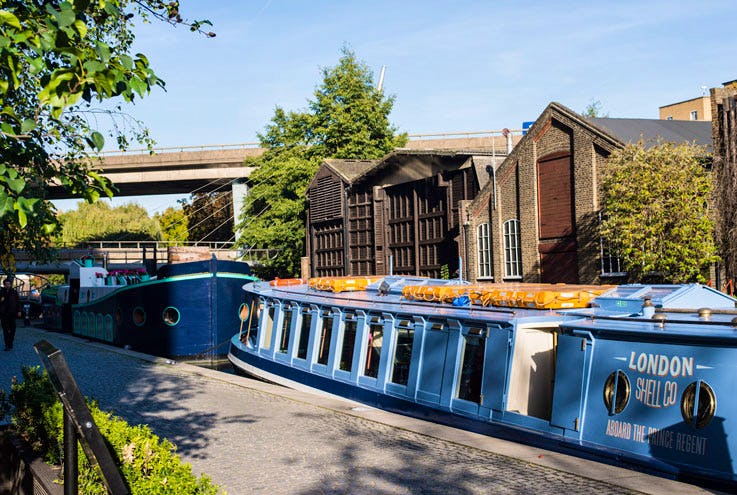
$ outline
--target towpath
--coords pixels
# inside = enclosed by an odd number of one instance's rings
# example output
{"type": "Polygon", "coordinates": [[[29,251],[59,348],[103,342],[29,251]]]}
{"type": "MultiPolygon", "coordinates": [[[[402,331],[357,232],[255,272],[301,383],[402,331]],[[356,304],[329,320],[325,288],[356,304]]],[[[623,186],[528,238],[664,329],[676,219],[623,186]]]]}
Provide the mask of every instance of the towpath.
{"type": "Polygon", "coordinates": [[[592,494],[600,495],[630,493],[670,494],[715,493],[689,485],[462,431],[382,411],[330,397],[292,390],[222,372],[175,363],[39,329],[19,327],[14,351],[0,352],[0,388],[8,389],[12,375],[20,375],[21,365],[41,365],[32,345],[45,338],[63,352],[83,394],[97,399],[103,409],[111,410],[131,423],[148,423],[157,434],[174,441],[182,458],[198,473],[206,473],[230,495],[258,493],[311,495],[339,493],[362,494],[592,494]]]}

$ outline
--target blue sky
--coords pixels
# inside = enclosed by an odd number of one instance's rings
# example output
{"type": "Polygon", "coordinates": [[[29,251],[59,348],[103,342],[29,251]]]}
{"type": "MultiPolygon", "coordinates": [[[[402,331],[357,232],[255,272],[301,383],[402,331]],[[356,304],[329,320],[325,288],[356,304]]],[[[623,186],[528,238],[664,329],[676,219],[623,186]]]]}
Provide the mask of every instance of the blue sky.
{"type": "MultiPolygon", "coordinates": [[[[181,13],[186,18],[210,19],[217,37],[207,38],[159,23],[139,24],[135,49],[147,55],[158,75],[166,81],[166,92],[158,90],[129,109],[133,116],[145,122],[160,147],[255,142],[277,106],[295,110],[303,109],[321,79],[320,68],[335,65],[345,44],[377,74],[386,65],[384,91],[397,97],[390,119],[400,130],[412,134],[520,128],[523,121],[534,120],[552,100],[581,112],[595,99],[610,117],[658,118],[658,107],[702,95],[702,86],[713,87],[737,78],[734,56],[737,41],[728,20],[737,14],[737,3],[732,0],[695,2],[675,1],[461,1],[181,0],[181,13]]],[[[171,198],[149,198],[142,202],[151,212],[171,203],[171,198]]]]}

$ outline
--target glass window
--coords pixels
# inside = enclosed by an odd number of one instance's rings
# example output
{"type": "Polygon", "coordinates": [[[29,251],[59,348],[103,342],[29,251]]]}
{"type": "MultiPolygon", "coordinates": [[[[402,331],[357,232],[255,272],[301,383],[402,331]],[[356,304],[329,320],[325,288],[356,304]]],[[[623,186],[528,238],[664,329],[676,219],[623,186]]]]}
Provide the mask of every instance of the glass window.
{"type": "MultiPolygon", "coordinates": [[[[623,276],[627,274],[623,267],[623,264],[609,244],[605,242],[603,238],[600,237],[600,249],[601,271],[601,276],[623,276]]],[[[605,216],[600,212],[599,215],[599,222],[601,223],[605,216]]]]}
{"type": "Polygon", "coordinates": [[[515,218],[507,221],[503,223],[504,239],[504,243],[505,277],[510,278],[521,278],[522,274],[521,251],[519,223],[515,218]]]}
{"type": "Polygon", "coordinates": [[[265,314],[263,344],[262,348],[266,350],[271,349],[271,342],[273,331],[274,320],[275,312],[275,307],[272,305],[267,308],[265,314]]]}
{"type": "MultiPolygon", "coordinates": [[[[468,401],[481,404],[481,389],[483,373],[485,344],[485,340],[479,336],[475,335],[467,335],[465,338],[463,355],[460,370],[458,393],[458,398],[468,401]]],[[[471,329],[471,331],[477,330],[481,334],[483,329],[471,329]]]]}
{"type": "Polygon", "coordinates": [[[412,349],[414,337],[414,328],[410,326],[410,322],[400,320],[399,325],[396,329],[396,334],[394,358],[392,364],[391,382],[404,385],[408,383],[409,372],[411,361],[412,349]]]}
{"type": "Polygon", "coordinates": [[[698,120],[698,111],[695,110],[690,112],[690,120],[694,121],[697,120],[698,120]]]}
{"type": "Polygon", "coordinates": [[[368,337],[368,343],[363,375],[375,378],[378,378],[378,373],[382,348],[384,328],[382,323],[379,319],[378,321],[372,321],[369,326],[368,337]]]}
{"type": "Polygon", "coordinates": [[[282,323],[281,334],[280,342],[278,350],[281,353],[286,353],[288,349],[289,344],[291,323],[292,315],[292,310],[288,306],[284,306],[283,313],[282,323]]]}
{"type": "Polygon", "coordinates": [[[341,356],[339,366],[340,370],[350,371],[352,370],[354,350],[357,327],[357,321],[354,319],[347,319],[351,316],[347,315],[344,324],[344,328],[342,345],[341,356]]]}
{"type": "Polygon", "coordinates": [[[317,363],[325,365],[328,363],[333,321],[333,316],[328,313],[323,314],[319,343],[317,359],[317,363]]]}
{"type": "Polygon", "coordinates": [[[491,253],[490,248],[489,223],[484,223],[478,226],[477,231],[478,261],[478,278],[487,278],[492,276],[491,269],[491,253]]]}
{"type": "Polygon", "coordinates": [[[309,336],[311,328],[312,316],[308,308],[304,308],[302,312],[301,324],[298,336],[299,340],[297,350],[297,357],[301,359],[307,359],[309,336]]]}

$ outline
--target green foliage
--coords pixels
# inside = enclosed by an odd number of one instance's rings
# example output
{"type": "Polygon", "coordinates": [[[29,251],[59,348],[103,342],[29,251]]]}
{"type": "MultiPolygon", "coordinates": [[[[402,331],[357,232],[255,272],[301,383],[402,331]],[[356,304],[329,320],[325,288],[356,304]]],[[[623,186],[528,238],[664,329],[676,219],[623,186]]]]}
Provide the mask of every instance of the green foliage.
{"type": "Polygon", "coordinates": [[[187,217],[187,232],[188,239],[197,242],[213,242],[217,241],[232,242],[234,238],[233,229],[233,217],[232,194],[226,191],[206,193],[196,193],[192,195],[191,201],[182,201],[184,215],[187,217]]]}
{"type": "Polygon", "coordinates": [[[602,111],[602,103],[598,100],[594,100],[592,99],[582,113],[582,116],[591,118],[602,117],[609,117],[609,113],[603,114],[602,111]]]}
{"type": "Polygon", "coordinates": [[[344,48],[337,66],[322,69],[323,82],[316,90],[307,110],[300,112],[288,112],[278,107],[263,135],[259,135],[262,146],[268,150],[260,157],[250,160],[246,164],[257,168],[249,177],[252,187],[246,199],[238,227],[241,232],[239,245],[260,248],[281,249],[280,255],[259,269],[259,275],[264,278],[298,276],[300,269],[300,259],[304,254],[306,211],[306,188],[323,160],[327,158],[372,159],[381,157],[406,143],[406,134],[397,135],[397,129],[390,124],[388,117],[394,102],[394,96],[387,96],[373,87],[373,74],[364,63],[358,61],[351,50],[344,48]]]}
{"type": "Polygon", "coordinates": [[[709,215],[708,200],[710,195],[711,177],[702,162],[706,154],[705,148],[684,144],[660,143],[648,149],[640,143],[613,152],[603,170],[602,191],[604,208],[606,215],[601,227],[602,236],[624,263],[630,278],[639,281],[653,277],[662,281],[676,283],[703,281],[710,264],[718,260],[713,240],[713,226],[709,215]]]}
{"type": "Polygon", "coordinates": [[[450,275],[449,266],[445,264],[441,266],[440,271],[440,278],[446,280],[450,279],[450,275]]]}
{"type": "Polygon", "coordinates": [[[162,239],[160,225],[156,220],[149,217],[147,212],[142,206],[132,203],[113,208],[107,202],[102,201],[90,204],[82,202],[78,203],[78,208],[60,215],[60,220],[63,226],[61,234],[56,240],[67,245],[72,245],[89,240],[158,240],[162,239]]]}
{"type": "Polygon", "coordinates": [[[162,213],[156,213],[154,218],[159,224],[162,234],[163,239],[167,241],[177,242],[185,242],[189,239],[188,234],[188,218],[182,208],[169,207],[162,213]]]}
{"type": "Polygon", "coordinates": [[[126,147],[130,139],[150,145],[148,131],[123,113],[121,106],[146,95],[155,87],[165,85],[154,73],[145,55],[132,53],[133,24],[136,19],[155,18],[171,24],[183,23],[200,32],[207,21],[186,22],[180,18],[178,1],[128,0],[69,1],[65,0],[2,0],[0,4],[0,261],[6,268],[12,265],[12,248],[31,250],[38,260],[49,259],[49,237],[60,229],[53,205],[48,200],[49,188],[59,185],[72,195],[93,203],[102,196],[113,196],[113,187],[110,181],[92,170],[93,158],[105,145],[105,137],[96,127],[103,114],[111,118],[113,130],[109,134],[120,148],[126,147]]]}
{"type": "MultiPolygon", "coordinates": [[[[183,463],[175,453],[176,447],[165,439],[160,439],[145,425],[131,426],[121,419],[103,411],[93,402],[88,405],[96,425],[107,442],[132,494],[146,495],[151,494],[216,494],[219,490],[206,475],[194,476],[189,464],[183,463]]],[[[42,373],[38,367],[31,368],[25,367],[23,371],[24,382],[13,384],[10,399],[14,407],[13,421],[16,429],[25,434],[27,438],[48,462],[57,464],[62,461],[63,443],[63,410],[46,372],[42,373]]],[[[91,466],[81,446],[78,446],[79,474],[78,480],[80,493],[95,495],[107,494],[98,468],[91,466]]]]}

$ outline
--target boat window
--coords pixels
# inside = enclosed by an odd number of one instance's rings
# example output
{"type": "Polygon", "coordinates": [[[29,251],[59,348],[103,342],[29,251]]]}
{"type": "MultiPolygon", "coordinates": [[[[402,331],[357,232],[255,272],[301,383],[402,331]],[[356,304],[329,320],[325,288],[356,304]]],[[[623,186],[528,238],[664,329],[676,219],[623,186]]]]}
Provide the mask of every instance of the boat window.
{"type": "Polygon", "coordinates": [[[166,325],[170,326],[174,326],[178,324],[180,320],[181,316],[179,310],[174,307],[170,306],[165,308],[162,314],[162,318],[166,325]]]}
{"type": "Polygon", "coordinates": [[[275,308],[273,305],[269,305],[266,309],[265,314],[265,320],[263,325],[264,334],[262,342],[263,342],[262,348],[268,351],[271,347],[271,342],[273,331],[274,320],[275,314],[275,308]]]}
{"type": "Polygon", "coordinates": [[[303,308],[301,318],[301,325],[298,337],[299,339],[297,353],[297,357],[301,359],[306,359],[308,350],[309,336],[311,328],[312,316],[308,308],[303,308]]]}
{"type": "Polygon", "coordinates": [[[470,332],[465,337],[463,355],[461,365],[459,372],[458,398],[468,401],[481,404],[481,389],[483,373],[485,345],[485,339],[478,335],[474,335],[470,332]]]}
{"type": "Polygon", "coordinates": [[[333,316],[329,313],[323,313],[319,344],[317,359],[317,363],[325,365],[328,363],[332,331],[333,320],[333,316]]]}
{"type": "Polygon", "coordinates": [[[681,403],[681,411],[684,421],[691,426],[700,429],[706,427],[710,422],[715,414],[716,404],[716,397],[711,387],[704,381],[699,380],[688,385],[684,391],[681,403]]]}
{"type": "Polygon", "coordinates": [[[629,380],[624,372],[618,370],[610,374],[605,382],[604,389],[604,402],[607,409],[611,415],[618,414],[624,410],[629,400],[631,391],[629,380]]]}
{"type": "Polygon", "coordinates": [[[396,333],[394,357],[392,363],[391,382],[404,385],[408,383],[411,356],[414,337],[414,329],[411,325],[411,322],[407,320],[402,320],[396,328],[396,333]]]}
{"type": "Polygon", "coordinates": [[[146,314],[143,308],[139,306],[139,307],[134,308],[132,316],[133,321],[136,326],[141,326],[145,324],[146,318],[146,314]]]}
{"type": "Polygon", "coordinates": [[[372,320],[369,325],[368,340],[364,370],[364,375],[375,378],[378,378],[378,373],[382,348],[384,328],[382,321],[377,319],[376,321],[372,320]]]}
{"type": "Polygon", "coordinates": [[[280,343],[278,351],[282,353],[287,353],[289,343],[292,314],[293,313],[292,309],[288,306],[284,306],[283,313],[281,335],[280,343]]]}
{"type": "Polygon", "coordinates": [[[352,371],[355,341],[357,329],[357,321],[350,315],[346,315],[346,319],[344,323],[344,328],[341,355],[339,366],[341,370],[352,371]]]}
{"type": "Polygon", "coordinates": [[[247,296],[246,302],[242,304],[239,313],[239,317],[246,327],[245,337],[242,337],[242,341],[250,343],[254,347],[258,345],[258,332],[259,322],[263,309],[263,300],[255,298],[250,298],[250,301],[247,296]]]}

